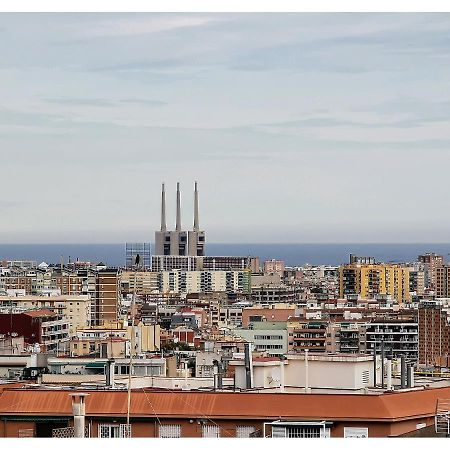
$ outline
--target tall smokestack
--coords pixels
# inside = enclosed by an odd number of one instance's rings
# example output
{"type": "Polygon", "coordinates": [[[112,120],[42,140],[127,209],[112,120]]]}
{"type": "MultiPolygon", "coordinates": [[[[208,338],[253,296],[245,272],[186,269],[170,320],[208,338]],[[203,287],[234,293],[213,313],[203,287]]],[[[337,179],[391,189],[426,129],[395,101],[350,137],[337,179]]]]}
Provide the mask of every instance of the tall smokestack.
{"type": "Polygon", "coordinates": [[[194,199],[194,222],[193,231],[199,231],[199,212],[198,195],[197,182],[195,182],[194,199]]]}
{"type": "Polygon", "coordinates": [[[165,203],[165,186],[163,182],[162,184],[162,189],[161,208],[161,231],[166,231],[167,229],[166,222],[165,203]]]}
{"type": "Polygon", "coordinates": [[[177,182],[177,197],[176,216],[176,231],[181,231],[181,211],[180,192],[180,184],[181,183],[177,182]]]}

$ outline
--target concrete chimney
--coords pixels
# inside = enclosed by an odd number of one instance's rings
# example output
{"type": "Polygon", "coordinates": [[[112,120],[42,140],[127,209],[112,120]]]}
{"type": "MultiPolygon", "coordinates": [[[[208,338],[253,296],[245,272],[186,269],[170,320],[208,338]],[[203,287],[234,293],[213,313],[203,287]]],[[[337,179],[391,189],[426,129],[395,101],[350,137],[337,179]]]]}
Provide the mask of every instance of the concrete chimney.
{"type": "Polygon", "coordinates": [[[407,369],[405,357],[402,354],[401,359],[401,389],[403,389],[407,386],[407,382],[406,375],[407,369]]]}
{"type": "Polygon", "coordinates": [[[115,360],[113,359],[108,359],[106,367],[107,367],[106,374],[106,385],[109,387],[114,388],[115,384],[115,379],[114,381],[115,373],[115,360]]]}
{"type": "Polygon", "coordinates": [[[72,397],[72,408],[74,419],[74,438],[85,438],[85,398],[90,394],[82,393],[74,393],[69,395],[72,397]]]}
{"type": "Polygon", "coordinates": [[[284,356],[280,361],[280,392],[285,392],[285,373],[284,360],[284,356]]]}
{"type": "Polygon", "coordinates": [[[386,362],[386,382],[387,390],[392,390],[392,361],[389,359],[387,359],[386,362]]]}
{"type": "Polygon", "coordinates": [[[415,388],[414,371],[414,364],[412,363],[409,368],[409,387],[413,388],[414,386],[415,388]]]}
{"type": "Polygon", "coordinates": [[[177,192],[176,203],[177,201],[176,208],[176,231],[181,231],[181,209],[180,190],[180,184],[181,183],[177,182],[177,192]]]}
{"type": "Polygon", "coordinates": [[[166,221],[166,214],[165,195],[165,186],[163,182],[162,185],[162,189],[161,208],[161,230],[162,232],[167,230],[166,221]]]}
{"type": "Polygon", "coordinates": [[[253,387],[253,365],[252,358],[251,343],[245,343],[244,352],[245,371],[246,375],[246,389],[252,389],[253,387]]]}
{"type": "Polygon", "coordinates": [[[194,220],[193,231],[199,231],[199,212],[198,195],[197,182],[195,182],[194,199],[194,220]]]}
{"type": "Polygon", "coordinates": [[[304,350],[305,354],[305,393],[310,393],[309,382],[309,367],[308,354],[309,350],[307,349],[304,350]]]}

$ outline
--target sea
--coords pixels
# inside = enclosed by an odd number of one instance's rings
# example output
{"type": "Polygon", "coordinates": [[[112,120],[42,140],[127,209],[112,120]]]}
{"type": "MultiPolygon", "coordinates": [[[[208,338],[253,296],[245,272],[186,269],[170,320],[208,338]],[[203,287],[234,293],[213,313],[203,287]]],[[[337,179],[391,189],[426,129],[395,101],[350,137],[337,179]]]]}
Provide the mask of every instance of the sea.
{"type": "MultiPolygon", "coordinates": [[[[340,243],[336,244],[324,243],[294,243],[290,244],[260,243],[211,243],[206,245],[206,255],[211,256],[258,256],[262,261],[270,259],[279,259],[285,261],[287,266],[301,266],[306,264],[317,265],[340,265],[348,262],[350,253],[362,256],[373,256],[377,261],[386,262],[411,262],[416,261],[419,254],[433,252],[444,256],[444,260],[448,261],[450,254],[450,243],[431,244],[423,243],[388,244],[378,243],[340,243]]],[[[38,263],[45,262],[49,264],[54,263],[60,263],[62,257],[65,262],[77,260],[97,263],[102,262],[110,266],[120,267],[125,266],[125,243],[106,243],[104,244],[0,244],[0,260],[30,260],[38,263]]]]}

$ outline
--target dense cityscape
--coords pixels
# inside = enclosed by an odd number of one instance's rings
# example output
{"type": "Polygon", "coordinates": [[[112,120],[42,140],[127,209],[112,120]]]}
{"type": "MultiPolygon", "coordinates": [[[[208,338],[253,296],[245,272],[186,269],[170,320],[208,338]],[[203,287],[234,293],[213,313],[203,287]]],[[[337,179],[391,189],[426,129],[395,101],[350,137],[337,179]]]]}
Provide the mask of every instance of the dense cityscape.
{"type": "Polygon", "coordinates": [[[126,243],[122,267],[111,267],[100,261],[63,260],[57,261],[0,260],[0,437],[223,437],[254,438],[432,436],[447,436],[449,424],[447,411],[450,394],[450,266],[441,254],[429,253],[417,255],[417,260],[393,264],[377,260],[370,255],[350,254],[347,264],[289,267],[281,260],[260,260],[258,255],[206,256],[207,234],[201,227],[198,183],[194,183],[194,205],[192,230],[182,225],[180,184],[176,191],[176,224],[172,231],[166,221],[166,189],[162,184],[160,222],[152,243],[126,243]]]}

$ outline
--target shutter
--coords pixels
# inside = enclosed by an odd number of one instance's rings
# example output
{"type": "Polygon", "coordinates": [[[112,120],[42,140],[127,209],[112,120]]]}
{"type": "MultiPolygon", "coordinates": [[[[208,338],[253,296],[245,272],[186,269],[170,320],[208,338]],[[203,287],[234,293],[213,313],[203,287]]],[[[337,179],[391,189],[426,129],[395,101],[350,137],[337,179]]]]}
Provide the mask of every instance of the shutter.
{"type": "Polygon", "coordinates": [[[202,437],[207,438],[219,438],[220,436],[220,430],[218,426],[216,425],[203,425],[202,428],[202,437]]]}
{"type": "Polygon", "coordinates": [[[181,438],[181,425],[169,424],[165,425],[160,425],[159,430],[159,437],[162,438],[181,438]]]}
{"type": "Polygon", "coordinates": [[[249,438],[251,433],[255,432],[255,427],[251,426],[237,426],[236,429],[236,437],[239,438],[249,438]]]}
{"type": "Polygon", "coordinates": [[[286,436],[286,428],[281,426],[273,426],[272,429],[272,438],[285,438],[286,436]]]}

